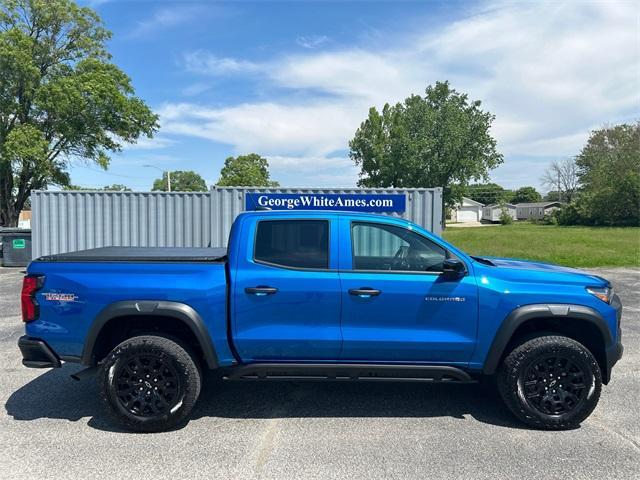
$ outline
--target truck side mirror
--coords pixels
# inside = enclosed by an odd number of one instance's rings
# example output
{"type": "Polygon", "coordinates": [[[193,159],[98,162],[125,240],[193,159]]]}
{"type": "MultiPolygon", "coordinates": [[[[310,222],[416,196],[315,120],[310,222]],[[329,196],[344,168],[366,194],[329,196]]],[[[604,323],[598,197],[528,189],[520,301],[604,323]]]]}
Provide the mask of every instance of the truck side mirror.
{"type": "Polygon", "coordinates": [[[450,258],[443,261],[443,268],[442,275],[445,279],[450,280],[454,280],[459,278],[463,276],[466,270],[465,264],[459,259],[450,258]]]}

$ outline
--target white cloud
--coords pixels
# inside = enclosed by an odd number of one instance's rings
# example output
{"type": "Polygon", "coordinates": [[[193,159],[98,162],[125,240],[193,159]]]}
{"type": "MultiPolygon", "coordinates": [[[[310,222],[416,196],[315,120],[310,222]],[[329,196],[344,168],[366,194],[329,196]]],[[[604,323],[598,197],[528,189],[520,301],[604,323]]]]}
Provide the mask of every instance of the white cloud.
{"type": "Polygon", "coordinates": [[[176,143],[176,141],[162,136],[157,136],[152,138],[142,137],[139,138],[136,143],[128,144],[123,144],[123,150],[152,150],[163,149],[168,147],[176,143]]]}
{"type": "Polygon", "coordinates": [[[416,71],[415,60],[397,52],[371,52],[360,49],[350,49],[341,51],[311,55],[299,55],[284,58],[266,72],[276,84],[290,88],[301,89],[313,89],[341,96],[348,100],[356,96],[378,104],[388,101],[396,101],[404,98],[414,91],[421,91],[427,86],[416,71]]]}
{"type": "Polygon", "coordinates": [[[268,156],[270,167],[279,170],[295,169],[301,171],[314,173],[319,166],[334,170],[347,169],[353,166],[353,162],[347,157],[302,157],[280,156],[268,156]]]}
{"type": "Polygon", "coordinates": [[[207,13],[207,9],[205,9],[201,6],[197,5],[185,5],[181,3],[163,7],[157,10],[148,18],[139,22],[131,33],[131,37],[138,37],[155,33],[155,32],[181,25],[198,18],[207,13]]]}
{"type": "Polygon", "coordinates": [[[606,121],[617,119],[637,110],[637,66],[638,62],[637,25],[637,10],[633,3],[576,3],[508,4],[454,24],[437,37],[425,36],[421,47],[445,70],[462,68],[462,74],[455,75],[457,85],[481,99],[497,116],[497,135],[502,142],[513,145],[520,141],[524,146],[534,141],[562,137],[569,139],[567,146],[572,146],[574,136],[606,121]],[[514,131],[505,124],[515,122],[519,127],[514,131]]]}
{"type": "Polygon", "coordinates": [[[184,158],[179,157],[172,155],[152,153],[145,152],[143,153],[138,153],[134,156],[121,154],[112,156],[112,165],[117,166],[139,167],[143,167],[147,165],[152,165],[155,167],[160,167],[170,169],[175,168],[180,169],[180,163],[184,161],[184,158]]]}
{"type": "Polygon", "coordinates": [[[328,42],[329,38],[324,35],[310,35],[308,36],[300,36],[296,38],[296,43],[300,46],[304,48],[310,49],[314,49],[328,42]]]}
{"type": "MultiPolygon", "coordinates": [[[[289,89],[296,92],[287,99],[217,108],[190,104],[166,104],[160,111],[163,132],[201,137],[231,145],[239,152],[254,151],[277,158],[307,158],[290,164],[288,168],[302,173],[308,166],[329,164],[327,156],[332,152],[346,149],[348,140],[365,117],[370,106],[399,101],[412,93],[421,94],[426,86],[448,78],[456,89],[469,93],[470,98],[482,100],[484,107],[496,115],[493,132],[507,161],[494,176],[497,180],[523,172],[535,164],[536,179],[544,166],[529,158],[538,155],[546,163],[549,157],[574,155],[587,138],[589,130],[605,123],[635,119],[638,114],[638,46],[637,6],[633,3],[549,3],[490,3],[474,14],[435,31],[419,32],[393,39],[395,47],[386,49],[351,48],[282,56],[259,62],[218,57],[206,52],[196,52],[185,57],[189,71],[210,75],[253,75],[261,78],[260,87],[263,91],[289,89]]],[[[355,170],[351,168],[337,176],[355,181],[355,170]]]]}
{"type": "Polygon", "coordinates": [[[230,58],[218,57],[206,51],[199,50],[194,52],[187,53],[184,57],[185,68],[189,71],[195,73],[209,75],[219,75],[243,73],[248,73],[260,71],[263,67],[252,62],[230,58]]]}
{"type": "Polygon", "coordinates": [[[196,82],[186,87],[181,91],[182,95],[189,97],[196,96],[201,94],[211,89],[211,84],[203,82],[196,82]]]}
{"type": "Polygon", "coordinates": [[[269,162],[272,179],[279,181],[281,185],[287,186],[308,187],[352,187],[354,183],[353,179],[357,177],[358,171],[353,162],[347,157],[304,156],[300,157],[284,156],[266,156],[269,162]]]}
{"type": "Polygon", "coordinates": [[[249,152],[253,151],[266,155],[327,155],[337,150],[344,149],[353,130],[353,125],[358,123],[366,113],[367,107],[364,103],[359,110],[351,104],[346,105],[339,101],[318,101],[308,104],[290,105],[274,103],[245,104],[227,108],[208,108],[186,103],[180,104],[168,104],[158,109],[162,133],[194,136],[232,145],[239,152],[249,152]]]}

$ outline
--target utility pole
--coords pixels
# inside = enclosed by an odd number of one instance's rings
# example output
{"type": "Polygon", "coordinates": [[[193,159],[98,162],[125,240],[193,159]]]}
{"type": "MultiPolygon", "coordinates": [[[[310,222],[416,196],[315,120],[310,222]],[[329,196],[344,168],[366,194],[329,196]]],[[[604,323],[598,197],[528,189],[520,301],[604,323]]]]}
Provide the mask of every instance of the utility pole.
{"type": "Polygon", "coordinates": [[[154,165],[148,164],[146,164],[142,166],[144,167],[153,168],[158,170],[162,172],[163,176],[166,172],[167,178],[167,184],[168,192],[171,192],[171,180],[170,176],[171,174],[170,170],[166,170],[166,171],[154,165]]]}
{"type": "Polygon", "coordinates": [[[560,173],[559,171],[557,172],[558,178],[558,201],[561,202],[562,202],[562,196],[560,178],[560,173]]]}

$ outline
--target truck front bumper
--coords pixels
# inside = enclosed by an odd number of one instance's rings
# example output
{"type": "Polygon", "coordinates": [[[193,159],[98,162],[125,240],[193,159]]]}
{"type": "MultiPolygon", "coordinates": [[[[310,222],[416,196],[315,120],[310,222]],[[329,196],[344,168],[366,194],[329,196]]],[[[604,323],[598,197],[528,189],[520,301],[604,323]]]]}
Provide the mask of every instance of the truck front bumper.
{"type": "Polygon", "coordinates": [[[623,354],[624,348],[621,342],[619,340],[613,347],[606,351],[608,372],[607,373],[607,378],[610,379],[611,374],[611,370],[617,361],[621,359],[623,354]]]}
{"type": "Polygon", "coordinates": [[[45,341],[37,338],[26,336],[21,336],[18,341],[18,347],[19,347],[23,357],[22,364],[27,367],[34,368],[57,368],[61,367],[61,361],[60,359],[47,344],[45,341]]]}
{"type": "Polygon", "coordinates": [[[622,311],[622,305],[618,296],[614,295],[611,302],[611,306],[616,310],[616,343],[606,349],[606,369],[603,373],[603,383],[606,384],[610,381],[612,368],[622,357],[624,349],[621,339],[622,335],[621,327],[622,311]]]}

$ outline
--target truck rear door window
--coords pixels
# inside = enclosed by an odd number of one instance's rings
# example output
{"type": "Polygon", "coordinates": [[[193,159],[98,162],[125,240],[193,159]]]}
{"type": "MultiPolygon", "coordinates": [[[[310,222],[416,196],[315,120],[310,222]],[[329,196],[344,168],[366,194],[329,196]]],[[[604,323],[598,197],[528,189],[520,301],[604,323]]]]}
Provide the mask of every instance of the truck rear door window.
{"type": "Polygon", "coordinates": [[[291,268],[328,269],[329,253],[329,223],[325,220],[265,220],[258,223],[255,242],[254,261],[291,268]]]}

